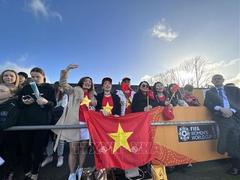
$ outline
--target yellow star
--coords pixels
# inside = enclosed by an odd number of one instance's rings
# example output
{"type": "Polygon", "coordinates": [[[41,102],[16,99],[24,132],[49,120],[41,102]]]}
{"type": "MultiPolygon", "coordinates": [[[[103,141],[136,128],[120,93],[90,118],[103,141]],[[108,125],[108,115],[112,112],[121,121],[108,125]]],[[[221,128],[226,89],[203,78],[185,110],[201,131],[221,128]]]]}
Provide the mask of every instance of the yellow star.
{"type": "Polygon", "coordinates": [[[112,113],[113,106],[110,106],[108,102],[107,102],[106,106],[103,106],[103,110],[109,113],[109,114],[113,114],[112,113]]]}
{"type": "Polygon", "coordinates": [[[119,123],[117,132],[115,133],[111,133],[107,134],[114,140],[114,146],[113,153],[114,153],[121,147],[125,148],[126,149],[131,152],[127,139],[131,136],[133,132],[124,132],[122,128],[120,123],[119,123]]]}
{"type": "Polygon", "coordinates": [[[91,101],[88,97],[89,96],[85,96],[82,100],[82,101],[80,105],[86,105],[88,108],[91,101]]]}

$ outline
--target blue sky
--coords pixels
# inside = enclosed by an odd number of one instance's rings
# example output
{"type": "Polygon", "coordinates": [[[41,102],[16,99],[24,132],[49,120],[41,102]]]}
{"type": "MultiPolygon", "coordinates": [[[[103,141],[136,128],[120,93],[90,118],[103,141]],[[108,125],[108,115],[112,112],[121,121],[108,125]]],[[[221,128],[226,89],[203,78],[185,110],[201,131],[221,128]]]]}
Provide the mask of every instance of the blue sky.
{"type": "Polygon", "coordinates": [[[19,70],[28,70],[34,66],[38,66],[44,69],[49,80],[53,82],[59,79],[59,71],[70,63],[79,64],[79,68],[73,71],[69,78],[69,82],[76,82],[83,76],[91,76],[95,83],[99,83],[104,76],[112,76],[114,84],[118,82],[125,76],[131,77],[134,84],[138,84],[142,77],[159,73],[177,65],[187,59],[197,56],[202,56],[206,58],[212,63],[220,64],[221,70],[228,79],[240,78],[240,0],[168,0],[164,1],[160,0],[123,0],[119,1],[107,0],[73,0],[69,1],[59,0],[0,0],[0,70],[10,67],[19,70]],[[222,67],[230,62],[231,66],[222,67]]]}

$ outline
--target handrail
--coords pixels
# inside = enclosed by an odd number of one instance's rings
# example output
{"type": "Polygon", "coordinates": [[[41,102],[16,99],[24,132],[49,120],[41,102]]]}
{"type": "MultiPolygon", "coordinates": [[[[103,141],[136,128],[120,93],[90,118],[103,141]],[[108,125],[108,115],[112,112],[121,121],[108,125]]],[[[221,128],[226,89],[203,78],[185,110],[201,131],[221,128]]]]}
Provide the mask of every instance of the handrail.
{"type": "Polygon", "coordinates": [[[214,124],[217,122],[209,120],[204,120],[202,121],[162,121],[152,122],[151,125],[154,126],[174,126],[178,125],[176,126],[181,125],[199,125],[210,124],[214,124]]]}
{"type": "MultiPolygon", "coordinates": [[[[82,124],[80,125],[46,125],[28,126],[14,126],[4,130],[7,131],[14,131],[31,130],[43,130],[60,129],[77,129],[86,128],[86,125],[82,124]]],[[[151,123],[152,126],[170,126],[187,125],[200,125],[211,124],[215,124],[215,121],[203,120],[205,121],[157,121],[151,123]]]]}

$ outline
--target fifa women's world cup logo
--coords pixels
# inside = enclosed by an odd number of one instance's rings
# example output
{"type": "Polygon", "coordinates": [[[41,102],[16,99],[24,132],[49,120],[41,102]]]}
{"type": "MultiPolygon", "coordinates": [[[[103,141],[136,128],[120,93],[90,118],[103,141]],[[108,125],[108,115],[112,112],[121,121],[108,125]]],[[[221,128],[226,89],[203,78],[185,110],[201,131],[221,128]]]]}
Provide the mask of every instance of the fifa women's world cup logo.
{"type": "Polygon", "coordinates": [[[190,138],[190,132],[188,127],[183,127],[185,126],[179,128],[178,136],[179,134],[179,139],[182,141],[188,141],[190,138]]]}

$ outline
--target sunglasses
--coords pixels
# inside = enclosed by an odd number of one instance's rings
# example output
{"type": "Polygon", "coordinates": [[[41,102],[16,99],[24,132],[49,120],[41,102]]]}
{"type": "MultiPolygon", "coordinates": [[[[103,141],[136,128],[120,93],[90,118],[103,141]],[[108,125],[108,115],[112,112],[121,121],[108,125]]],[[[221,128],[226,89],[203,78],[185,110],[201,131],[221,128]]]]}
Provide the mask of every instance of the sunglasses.
{"type": "Polygon", "coordinates": [[[142,84],[141,87],[146,88],[144,87],[148,88],[150,86],[146,84],[142,84]]]}

